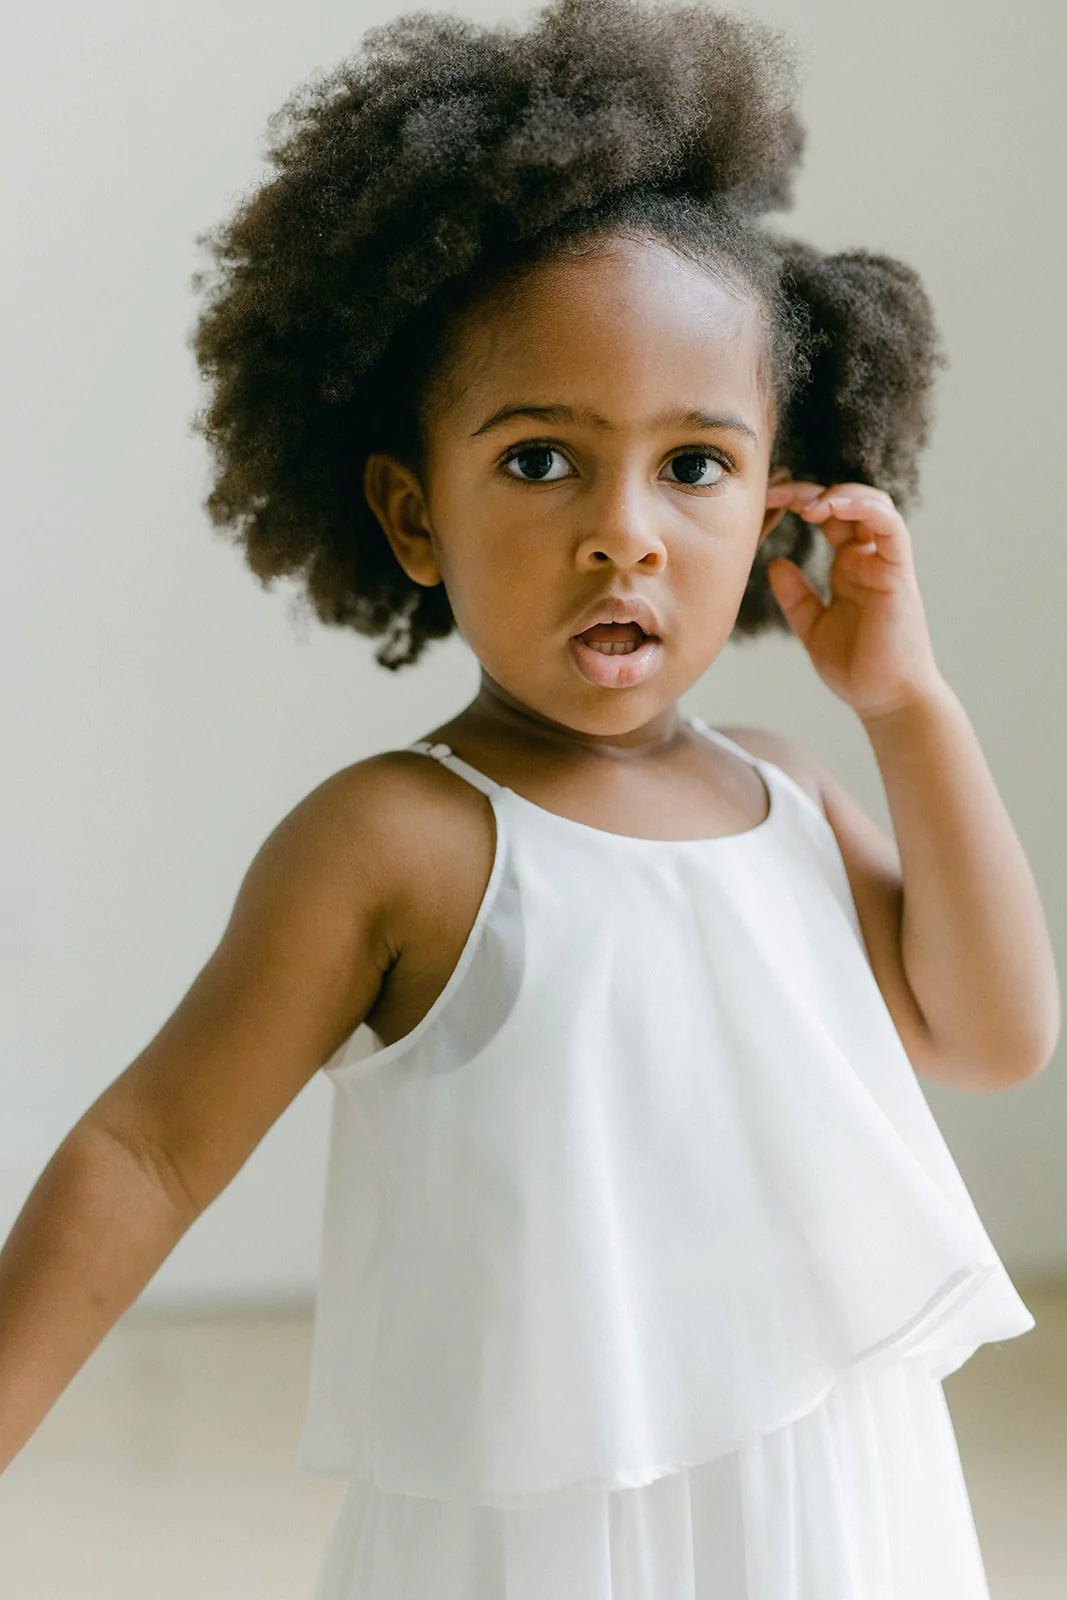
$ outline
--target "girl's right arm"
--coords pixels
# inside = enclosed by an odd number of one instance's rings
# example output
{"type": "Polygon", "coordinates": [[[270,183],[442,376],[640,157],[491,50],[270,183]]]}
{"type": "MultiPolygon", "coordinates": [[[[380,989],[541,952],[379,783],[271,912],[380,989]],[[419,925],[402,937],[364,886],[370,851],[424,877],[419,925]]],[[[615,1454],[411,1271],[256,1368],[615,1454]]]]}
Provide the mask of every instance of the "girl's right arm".
{"type": "Polygon", "coordinates": [[[332,776],[296,806],[263,843],[245,875],[220,943],[160,1032],[95,1101],[58,1146],[23,1206],[0,1254],[0,1473],[21,1449],[82,1365],[196,1219],[229,1183],[285,1108],[370,1011],[397,952],[398,867],[404,856],[396,821],[404,817],[395,767],[373,756],[332,776]]]}

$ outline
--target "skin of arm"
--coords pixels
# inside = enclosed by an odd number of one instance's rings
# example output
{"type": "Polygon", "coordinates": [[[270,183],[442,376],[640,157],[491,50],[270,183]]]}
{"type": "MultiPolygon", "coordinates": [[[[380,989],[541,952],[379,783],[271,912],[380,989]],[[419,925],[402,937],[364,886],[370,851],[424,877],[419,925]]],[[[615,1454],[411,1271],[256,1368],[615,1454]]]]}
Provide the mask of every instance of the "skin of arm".
{"type": "MultiPolygon", "coordinates": [[[[1061,1025],[1060,995],[1051,941],[1034,877],[968,718],[957,696],[943,682],[937,691],[892,711],[862,719],[881,772],[901,861],[900,960],[932,1046],[944,1063],[945,1081],[979,1089],[1003,1087],[1045,1069],[1056,1047],[1061,1025]]],[[[829,815],[835,810],[833,781],[824,787],[829,815]]]]}
{"type": "Polygon", "coordinates": [[[85,1361],[176,1245],[195,1215],[159,1178],[151,1152],[134,1150],[100,1126],[88,1123],[74,1127],[54,1153],[25,1202],[0,1253],[0,1473],[6,1469],[85,1361]]]}
{"type": "Polygon", "coordinates": [[[10,1464],[86,1360],[188,1229],[229,1183],[282,1112],[371,1010],[393,955],[392,822],[405,808],[396,804],[395,775],[374,756],[334,775],[297,805],[264,842],[246,873],[220,943],[160,1032],[94,1102],[61,1142],[26,1200],[0,1253],[0,1473],[10,1464]]]}
{"type": "Polygon", "coordinates": [[[970,720],[934,662],[918,592],[907,530],[889,496],[866,485],[848,484],[829,489],[795,482],[770,488],[769,502],[788,505],[822,526],[834,550],[830,602],[825,606],[793,563],[779,559],[768,568],[777,598],[823,679],[858,714],[878,762],[896,838],[889,840],[827,769],[795,742],[769,736],[814,786],[841,847],[874,972],[917,1072],[955,1088],[983,1092],[1009,1087],[1040,1073],[1052,1058],[1061,1028],[1060,993],[1051,941],[1034,876],[996,786],[970,720]]]}

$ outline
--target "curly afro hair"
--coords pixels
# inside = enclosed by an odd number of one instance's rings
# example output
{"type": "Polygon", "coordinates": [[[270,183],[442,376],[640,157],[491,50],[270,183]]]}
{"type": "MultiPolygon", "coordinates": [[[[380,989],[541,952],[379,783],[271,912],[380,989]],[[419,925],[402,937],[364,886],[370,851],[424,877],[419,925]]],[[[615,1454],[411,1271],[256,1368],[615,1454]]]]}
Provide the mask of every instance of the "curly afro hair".
{"type": "MultiPolygon", "coordinates": [[[[361,52],[299,87],[270,119],[272,176],[228,221],[197,237],[215,264],[191,280],[206,300],[190,343],[212,396],[192,423],[212,447],[217,471],[205,506],[215,527],[229,529],[261,583],[299,574],[306,600],[320,621],[385,638],[374,659],[391,670],[416,661],[429,639],[447,637],[455,625],[445,588],[414,584],[398,563],[362,492],[364,466],[371,451],[386,450],[419,467],[425,395],[446,366],[449,332],[467,305],[523,268],[580,239],[610,232],[660,239],[745,291],[761,311],[767,332],[764,368],[779,416],[772,461],[816,482],[861,481],[885,488],[904,512],[917,491],[917,458],[928,436],[934,370],[944,363],[929,301],[915,271],[897,259],[858,250],[829,255],[766,229],[762,214],[787,207],[805,136],[797,116],[795,59],[788,38],[760,21],[703,8],[625,0],[552,0],[526,29],[480,26],[448,14],[410,13],[364,34],[361,52]]],[[[818,577],[815,528],[789,513],[759,547],[733,630],[738,638],[789,627],[766,581],[767,562],[785,554],[818,577]]]]}

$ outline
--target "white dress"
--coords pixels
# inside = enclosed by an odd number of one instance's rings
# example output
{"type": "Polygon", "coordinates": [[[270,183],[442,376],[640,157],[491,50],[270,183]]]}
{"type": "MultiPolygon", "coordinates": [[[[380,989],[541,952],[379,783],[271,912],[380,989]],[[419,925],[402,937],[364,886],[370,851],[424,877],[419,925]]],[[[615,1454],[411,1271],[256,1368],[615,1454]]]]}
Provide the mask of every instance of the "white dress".
{"type": "Polygon", "coordinates": [[[755,766],[770,793],[767,818],[745,833],[689,841],[612,834],[547,811],[477,771],[440,744],[412,744],[484,791],[495,813],[496,856],[475,923],[444,989],[416,1028],[387,1047],[364,1025],[324,1068],[334,1089],[319,1285],[300,1465],[346,1480],[314,1600],[988,1600],[982,1562],[941,1380],[987,1341],[1014,1337],[1035,1325],[991,1244],[924,1097],[873,975],[837,840],[821,809],[790,775],[691,717],[692,726],[755,766]]]}

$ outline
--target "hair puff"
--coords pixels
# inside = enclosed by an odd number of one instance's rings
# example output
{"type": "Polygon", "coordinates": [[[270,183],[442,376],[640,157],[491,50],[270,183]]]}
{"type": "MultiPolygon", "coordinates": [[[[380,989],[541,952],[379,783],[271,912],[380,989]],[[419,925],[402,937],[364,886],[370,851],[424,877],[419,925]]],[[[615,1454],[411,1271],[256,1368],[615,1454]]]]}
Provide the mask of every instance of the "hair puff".
{"type": "MultiPolygon", "coordinates": [[[[375,660],[392,669],[416,660],[427,642],[455,626],[444,587],[422,588],[404,574],[362,495],[362,465],[374,448],[418,458],[418,407],[448,317],[491,281],[590,229],[642,228],[739,275],[766,309],[781,411],[775,460],[816,475],[847,461],[852,477],[907,494],[914,490],[936,342],[930,308],[915,274],[902,264],[858,251],[832,257],[765,232],[761,214],[788,206],[805,138],[798,116],[795,53],[786,36],[762,21],[696,6],[613,0],[551,0],[525,29],[479,25],[453,15],[415,12],[368,30],[357,53],[298,87],[269,120],[272,175],[219,226],[198,236],[214,265],[191,280],[205,301],[190,343],[211,397],[192,423],[213,449],[216,472],[205,506],[215,526],[231,531],[261,582],[296,575],[317,618],[386,639],[375,660]]],[[[761,548],[735,627],[739,636],[787,626],[763,570],[773,553],[808,559],[813,530],[789,516],[761,548]]]]}

